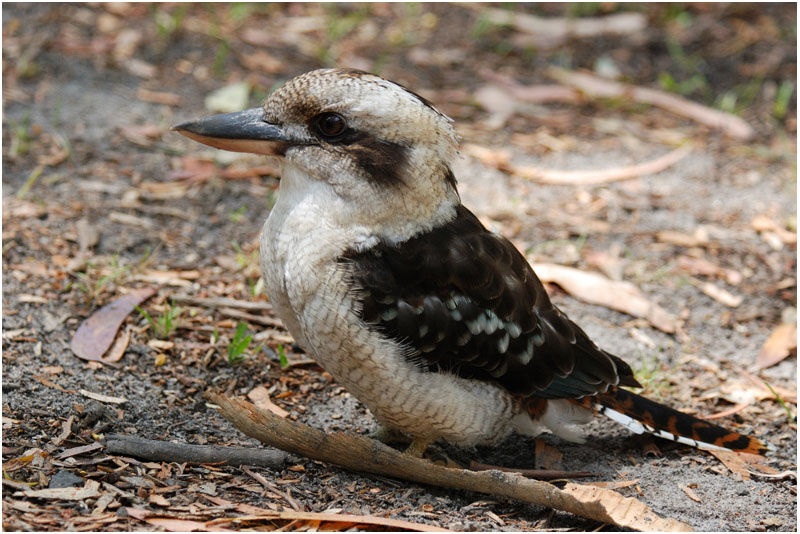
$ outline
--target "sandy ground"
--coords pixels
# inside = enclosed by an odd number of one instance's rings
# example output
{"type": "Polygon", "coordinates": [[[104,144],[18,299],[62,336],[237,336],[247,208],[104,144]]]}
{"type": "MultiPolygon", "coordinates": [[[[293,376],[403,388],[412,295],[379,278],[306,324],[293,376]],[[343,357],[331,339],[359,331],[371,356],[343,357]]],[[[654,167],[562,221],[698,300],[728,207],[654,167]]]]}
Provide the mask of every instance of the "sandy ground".
{"type": "MultiPolygon", "coordinates": [[[[258,385],[296,389],[297,393],[274,401],[313,427],[360,432],[374,431],[374,421],[364,408],[316,365],[280,370],[275,353],[274,330],[266,329],[258,339],[267,347],[236,367],[217,357],[210,367],[180,344],[197,341],[193,331],[179,330],[171,340],[176,346],[161,367],[146,334],[136,333],[120,366],[95,368],[72,355],[68,344],[80,321],[118,294],[108,285],[94,301],[74,287],[82,278],[64,272],[62,259],[77,255],[77,220],[84,218],[100,235],[91,252],[99,262],[134,265],[149,251],[156,250],[150,269],[201,269],[204,278],[182,287],[161,286],[158,299],[162,303],[172,294],[209,294],[221,288],[239,287],[238,298],[246,298],[245,271],[233,272],[218,257],[232,255],[233,240],[251,251],[273,195],[274,179],[225,180],[216,177],[193,186],[180,198],[152,200],[142,193],[141,182],[164,181],[178,163],[172,154],[203,155],[206,150],[170,133],[148,146],[133,145],[118,128],[145,123],[171,124],[202,115],[206,85],[193,86],[167,76],[161,89],[182,95],[180,108],[142,101],[137,97],[138,79],[124,71],[45,49],[36,60],[48,79],[43,98],[5,100],[3,158],[3,463],[36,446],[52,453],[91,441],[88,430],[134,434],[149,438],[197,443],[254,444],[206,406],[201,393],[210,387],[243,396],[258,385]],[[61,131],[70,139],[71,160],[45,172],[29,193],[23,211],[14,199],[34,167],[33,158],[8,156],[12,126],[27,120],[48,132],[61,131]],[[80,389],[128,398],[123,406],[106,406],[100,427],[91,425],[60,446],[53,444],[63,421],[91,406],[80,389]],[[143,205],[179,210],[183,217],[122,207],[131,194],[143,205]],[[238,211],[246,215],[236,221],[230,215],[238,211]]],[[[535,261],[566,259],[588,271],[587,253],[622,246],[625,278],[640,287],[651,300],[684,320],[680,335],[669,335],[627,315],[581,302],[554,287],[553,299],[603,347],[623,357],[648,378],[648,394],[693,413],[712,414],[734,406],[721,398],[726,387],[744,383],[741,371],[747,368],[797,293],[768,289],[797,274],[793,247],[772,248],[750,225],[757,215],[783,220],[796,214],[794,164],[782,158],[765,159],[685,122],[679,125],[698,147],[678,164],[657,175],[603,187],[541,186],[494,170],[463,154],[454,167],[465,205],[509,237],[535,261]],[[688,252],[747,275],[742,283],[729,289],[745,298],[740,307],[731,309],[704,294],[674,268],[677,257],[688,252]],[[686,248],[660,242],[655,234],[666,229],[690,234],[703,227],[713,245],[686,248]],[[601,219],[605,230],[593,231],[582,223],[601,219]]],[[[706,453],[657,440],[658,457],[647,453],[653,441],[636,437],[606,419],[588,424],[586,445],[569,444],[547,435],[543,440],[563,454],[563,469],[595,472],[594,481],[638,480],[619,492],[639,499],[658,512],[704,531],[796,530],[796,481],[755,476],[743,481],[706,453]]],[[[283,469],[258,469],[268,480],[289,481],[282,485],[306,510],[382,515],[461,530],[594,529],[599,524],[520,503],[350,473],[312,461],[297,459],[283,469]]],[[[617,166],[654,158],[666,150],[646,139],[626,144],[626,135],[596,135],[579,139],[569,151],[534,156],[511,144],[504,130],[470,138],[471,129],[462,129],[465,140],[509,151],[513,161],[563,169],[617,166]]],[[[777,447],[768,464],[779,472],[796,470],[796,425],[776,401],[767,398],[720,422],[765,439],[777,447]]],[[[222,467],[221,473],[195,468],[169,479],[180,487],[172,503],[193,502],[191,484],[216,480],[219,495],[260,506],[266,502],[262,493],[241,490],[242,470],[222,467]]],[[[515,436],[496,449],[444,450],[456,460],[529,467],[533,465],[533,440],[515,436]]],[[[31,523],[12,505],[14,488],[3,487],[5,529],[60,529],[68,523],[31,523]]],[[[796,391],[796,359],[792,357],[760,373],[769,382],[796,391]]],[[[92,502],[32,502],[70,517],[91,513],[92,502]]],[[[70,470],[82,478],[88,471],[51,464],[50,471],[24,470],[13,478],[50,481],[57,471],[70,470]]],[[[602,110],[602,115],[617,119],[620,133],[641,125],[639,117],[602,110]]],[[[41,79],[20,79],[14,89],[32,95],[42,90],[41,79]]],[[[121,501],[124,506],[154,507],[141,493],[121,501]]],[[[132,521],[114,528],[148,529],[148,524],[132,521]]],[[[118,282],[126,288],[142,285],[131,276],[118,282]]],[[[260,160],[242,155],[239,165],[260,165],[260,160]]],[[[5,6],[4,28],[17,9],[5,6]]]]}

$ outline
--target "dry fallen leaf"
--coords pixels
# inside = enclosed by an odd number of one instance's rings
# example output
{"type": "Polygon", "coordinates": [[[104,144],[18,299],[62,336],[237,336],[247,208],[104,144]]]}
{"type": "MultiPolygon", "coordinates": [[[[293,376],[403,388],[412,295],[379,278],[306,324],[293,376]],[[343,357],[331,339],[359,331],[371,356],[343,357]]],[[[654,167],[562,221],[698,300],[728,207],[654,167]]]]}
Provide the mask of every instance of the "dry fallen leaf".
{"type": "Polygon", "coordinates": [[[28,490],[15,492],[14,495],[43,499],[76,500],[83,500],[101,496],[99,491],[100,483],[93,480],[87,480],[84,487],[49,488],[38,490],[28,490]]]}
{"type": "Polygon", "coordinates": [[[762,347],[757,357],[755,365],[757,369],[761,369],[769,367],[778,363],[797,350],[797,324],[782,324],[775,328],[762,347]]]}
{"type": "Polygon", "coordinates": [[[732,451],[727,451],[710,450],[709,452],[724,464],[732,473],[740,475],[743,480],[750,480],[751,476],[746,463],[742,458],[739,453],[732,451]]]}
{"type": "Polygon", "coordinates": [[[71,342],[71,349],[76,356],[86,360],[103,361],[102,357],[112,344],[119,328],[124,320],[136,306],[154,294],[156,290],[152,288],[142,288],[131,292],[100,308],[80,325],[71,342]]]}
{"type": "Polygon", "coordinates": [[[642,502],[632,498],[625,497],[611,490],[594,486],[580,485],[568,482],[562,491],[572,496],[587,507],[596,510],[592,513],[582,514],[587,517],[597,517],[604,514],[607,518],[607,523],[643,531],[691,531],[692,529],[689,525],[674,519],[660,517],[642,502]]]}
{"type": "Polygon", "coordinates": [[[262,386],[258,386],[247,394],[247,397],[257,406],[261,409],[270,411],[280,417],[288,417],[288,412],[273,403],[266,388],[262,386]]]}
{"type": "Polygon", "coordinates": [[[686,486],[680,486],[680,489],[691,499],[697,502],[703,502],[700,498],[690,487],[686,486]]]}
{"type": "Polygon", "coordinates": [[[797,394],[796,389],[790,389],[772,384],[768,387],[763,380],[749,373],[742,371],[741,374],[743,378],[739,377],[730,379],[721,384],[718,391],[713,391],[706,395],[700,396],[697,400],[699,401],[720,398],[735,404],[750,404],[767,399],[775,399],[776,392],[781,398],[785,402],[797,404],[797,394]],[[774,392],[769,389],[771,387],[774,392]]]}
{"type": "Polygon", "coordinates": [[[109,403],[114,404],[122,404],[127,402],[127,399],[123,397],[119,397],[109,396],[82,389],[78,391],[83,395],[94,400],[101,402],[109,403]]]}
{"type": "Polygon", "coordinates": [[[678,325],[677,318],[657,305],[649,301],[643,293],[631,283],[623,281],[613,281],[597,273],[593,273],[559,265],[538,263],[533,266],[540,279],[544,282],[555,283],[575,297],[590,303],[600,305],[629,314],[633,316],[647,319],[653,326],[667,333],[674,333],[678,325]]]}
{"type": "Polygon", "coordinates": [[[128,346],[130,339],[130,330],[126,329],[119,334],[112,346],[105,354],[102,358],[102,361],[111,363],[119,361],[123,356],[128,346]]]}
{"type": "Polygon", "coordinates": [[[692,279],[692,280],[700,289],[704,293],[708,296],[729,307],[736,308],[743,302],[743,297],[740,295],[734,295],[724,289],[720,288],[709,282],[704,282],[692,279]]]}

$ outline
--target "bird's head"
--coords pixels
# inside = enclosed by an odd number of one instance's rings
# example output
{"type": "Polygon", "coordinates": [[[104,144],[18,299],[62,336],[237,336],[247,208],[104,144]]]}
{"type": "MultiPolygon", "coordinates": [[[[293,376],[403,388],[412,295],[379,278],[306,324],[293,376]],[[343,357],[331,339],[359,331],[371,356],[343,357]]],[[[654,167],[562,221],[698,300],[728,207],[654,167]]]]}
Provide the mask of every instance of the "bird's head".
{"type": "MultiPolygon", "coordinates": [[[[458,202],[454,178],[449,166],[457,150],[457,138],[450,119],[438,111],[426,100],[397,84],[372,74],[348,69],[323,69],[309,72],[289,80],[266,99],[262,107],[210,117],[177,125],[173,129],[194,140],[220,149],[276,156],[283,159],[281,196],[302,197],[312,190],[330,196],[330,201],[342,205],[347,216],[379,223],[383,219],[402,224],[403,219],[422,221],[438,217],[458,202]]],[[[400,231],[396,238],[401,238],[407,231],[400,231]]]]}

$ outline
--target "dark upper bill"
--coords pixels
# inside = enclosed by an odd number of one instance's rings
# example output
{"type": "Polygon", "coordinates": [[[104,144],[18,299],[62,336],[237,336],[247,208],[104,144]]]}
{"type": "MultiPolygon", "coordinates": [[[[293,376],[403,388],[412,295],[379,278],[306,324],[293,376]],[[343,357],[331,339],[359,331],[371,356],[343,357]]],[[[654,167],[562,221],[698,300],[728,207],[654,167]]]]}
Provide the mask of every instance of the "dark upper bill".
{"type": "Polygon", "coordinates": [[[289,140],[279,125],[271,124],[264,121],[264,108],[252,108],[245,111],[216,115],[172,126],[172,130],[201,143],[223,150],[271,155],[282,155],[289,140]]]}

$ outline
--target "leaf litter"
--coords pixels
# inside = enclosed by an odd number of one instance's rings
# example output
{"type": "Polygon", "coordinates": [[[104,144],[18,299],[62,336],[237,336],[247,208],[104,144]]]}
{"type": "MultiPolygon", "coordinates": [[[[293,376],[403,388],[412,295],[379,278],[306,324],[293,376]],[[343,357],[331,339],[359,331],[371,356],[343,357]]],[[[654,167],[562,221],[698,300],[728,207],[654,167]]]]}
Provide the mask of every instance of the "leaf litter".
{"type": "MultiPolygon", "coordinates": [[[[265,197],[274,187],[274,168],[257,168],[244,159],[226,167],[227,163],[189,156],[168,161],[175,146],[169,145],[169,136],[157,140],[158,125],[174,123],[178,113],[189,119],[202,107],[203,97],[222,85],[205,62],[181,51],[187,35],[200,40],[216,35],[205,50],[217,47],[218,32],[232,35],[235,50],[224,67],[238,72],[237,62],[259,51],[241,44],[245,35],[255,36],[267,44],[272,61],[261,58],[254,72],[234,73],[230,81],[247,80],[255,92],[266,91],[280,78],[319,65],[301,54],[317,54],[332,15],[315,6],[276,8],[268,17],[255,13],[235,24],[228,24],[226,9],[220,12],[223,23],[215,27],[201,9],[164,6],[154,12],[145,6],[133,4],[112,4],[103,6],[75,6],[53,7],[60,16],[44,19],[40,29],[51,29],[49,38],[29,28],[38,11],[32,7],[33,18],[10,11],[8,24],[4,26],[4,55],[17,60],[4,74],[4,95],[9,97],[3,123],[7,131],[12,132],[10,121],[19,121],[22,113],[34,108],[34,115],[52,117],[57,129],[59,112],[81,128],[68,138],[75,154],[68,159],[56,135],[40,135],[52,125],[33,124],[30,157],[13,156],[4,149],[4,187],[12,194],[3,202],[4,284],[4,468],[10,464],[5,451],[27,441],[48,451],[46,455],[37,454],[14,471],[29,488],[43,489],[53,474],[55,462],[70,463],[59,468],[75,470],[81,465],[89,479],[101,480],[101,498],[86,501],[97,513],[96,517],[76,515],[52,498],[39,506],[5,495],[7,528],[34,530],[75,528],[132,530],[144,524],[116,512],[126,507],[151,506],[162,511],[167,500],[176,518],[193,510],[205,514],[204,522],[220,517],[219,505],[204,500],[209,495],[188,490],[184,480],[208,479],[216,484],[217,491],[238,501],[254,495],[248,487],[259,487],[230,468],[173,465],[113,456],[103,458],[98,450],[80,449],[93,440],[90,434],[110,424],[127,433],[141,432],[166,439],[228,441],[240,439],[201,407],[197,416],[191,408],[214,378],[214,386],[243,395],[262,384],[277,386],[269,397],[293,418],[311,419],[321,426],[331,425],[356,432],[367,432],[372,420],[318,367],[289,367],[279,372],[269,366],[277,364],[271,354],[281,342],[293,361],[307,361],[277,323],[261,331],[266,348],[256,361],[233,371],[225,365],[225,346],[212,342],[215,330],[229,336],[237,322],[222,319],[215,308],[199,308],[164,349],[164,365],[155,369],[146,333],[135,327],[116,330],[117,338],[128,335],[126,352],[152,358],[133,358],[117,367],[81,364],[77,358],[69,364],[56,356],[68,350],[70,334],[79,324],[78,318],[87,316],[101,301],[110,302],[119,296],[118,287],[129,287],[126,283],[107,285],[89,299],[69,283],[75,277],[64,269],[70,261],[85,253],[81,261],[95,262],[98,255],[118,252],[129,257],[141,254],[144,246],[155,250],[159,238],[167,246],[157,253],[158,271],[197,270],[197,278],[183,278],[181,291],[203,298],[230,298],[242,302],[252,302],[245,285],[239,283],[240,273],[233,275],[205,262],[208,257],[230,253],[222,248],[229,239],[241,240],[242,231],[256,235],[261,220],[228,226],[228,215],[239,207],[232,203],[255,193],[265,197]],[[120,398],[137,399],[137,407],[110,405],[110,415],[85,425],[71,415],[86,413],[80,391],[109,392],[120,398]],[[128,100],[109,101],[105,83],[132,72],[134,76],[128,100]],[[162,69],[156,48],[169,41],[178,59],[167,69],[162,69]],[[180,29],[163,41],[155,33],[154,17],[163,25],[170,15],[180,29]],[[45,334],[36,320],[44,312],[61,319],[61,309],[72,312],[45,334]],[[57,67],[67,80],[76,80],[81,94],[68,93],[72,83],[54,85],[48,72],[57,67]],[[99,239],[69,229],[82,217],[100,231],[99,239]],[[145,473],[157,483],[155,488],[112,477],[108,472],[117,470],[128,480],[145,473]],[[58,111],[45,106],[54,99],[67,94],[66,100],[77,104],[58,111]],[[113,199],[135,191],[138,208],[113,199]],[[88,113],[76,115],[82,109],[118,111],[113,118],[88,113]],[[150,230],[140,229],[142,219],[133,213],[152,214],[150,230]],[[75,71],[74,61],[78,57],[96,71],[75,71]],[[74,452],[59,461],[47,455],[65,448],[74,452]],[[23,74],[24,63],[40,65],[38,74],[23,74]],[[140,117],[153,117],[162,114],[152,125],[142,124],[140,117]],[[290,43],[297,52],[287,56],[281,43],[290,43]],[[63,372],[52,374],[44,368],[63,365],[63,372]],[[109,162],[101,169],[92,162],[107,158],[109,162]],[[103,19],[100,39],[91,32],[95,23],[99,30],[103,19]],[[174,107],[176,94],[184,102],[181,109],[174,107]],[[179,209],[182,216],[168,215],[169,208],[179,209]],[[25,200],[13,198],[14,192],[24,191],[25,200]],[[154,491],[179,486],[163,495],[154,491]],[[132,27],[125,33],[117,31],[123,24],[132,27]],[[30,161],[43,166],[38,170],[27,165],[30,161]],[[72,178],[68,183],[63,177],[66,168],[72,178]],[[115,204],[108,212],[105,207],[110,199],[115,204]],[[36,264],[46,267],[39,269],[22,268],[36,264]],[[206,245],[210,236],[214,238],[210,250],[206,245]],[[238,183],[222,183],[217,179],[234,180],[238,183]],[[186,9],[182,27],[180,9],[186,9]],[[92,106],[80,108],[88,98],[92,106]],[[107,127],[119,118],[118,127],[107,127]],[[103,122],[102,132],[93,124],[103,122]],[[32,170],[39,176],[31,182],[32,170]],[[53,439],[62,441],[58,447],[52,443],[53,439]],[[13,510],[30,512],[27,516],[13,510]],[[61,236],[72,233],[74,239],[61,236]],[[124,126],[135,129],[123,132],[124,126]]],[[[790,212],[762,210],[746,212],[742,220],[756,240],[741,236],[728,240],[675,244],[693,258],[698,246],[709,262],[721,266],[717,272],[687,272],[691,275],[728,282],[745,299],[728,325],[748,332],[742,337],[740,330],[699,329],[691,323],[720,314],[715,300],[695,298],[698,288],[675,287],[668,278],[645,284],[631,276],[635,267],[630,259],[644,256],[640,234],[628,233],[632,225],[648,225],[655,231],[675,228],[692,237],[697,224],[666,224],[661,215],[665,208],[678,207],[676,215],[697,217],[696,222],[715,221],[720,228],[742,228],[738,219],[730,216],[736,209],[722,198],[720,211],[694,211],[693,204],[680,205],[687,199],[666,197],[674,167],[669,167],[635,189],[617,188],[619,184],[580,186],[582,192],[560,186],[552,190],[542,186],[531,197],[551,204],[544,217],[536,206],[522,201],[514,217],[526,210],[532,218],[519,225],[523,236],[532,227],[536,229],[534,242],[565,237],[563,227],[593,231],[605,227],[591,238],[600,241],[614,237],[624,244],[625,263],[618,278],[633,281],[651,300],[656,300],[669,310],[693,309],[687,317],[688,336],[699,348],[654,332],[645,333],[662,351],[667,338],[666,362],[674,353],[669,343],[680,343],[679,350],[696,350],[718,361],[730,358],[745,367],[753,362],[759,348],[748,344],[747,339],[763,339],[751,334],[776,326],[775,304],[795,302],[794,265],[789,259],[796,244],[790,212]],[[588,204],[570,204],[581,194],[600,201],[587,210],[588,204]],[[754,312],[746,310],[751,301],[760,314],[754,319],[738,319],[754,312]],[[728,335],[737,343],[736,349],[726,349],[728,335]],[[765,277],[763,265],[767,265],[774,273],[765,277]],[[743,275],[737,284],[731,272],[743,275]],[[716,341],[712,347],[706,340],[708,335],[716,341]],[[766,219],[752,218],[764,212],[766,219]],[[735,359],[744,354],[745,361],[735,359]]],[[[721,140],[706,130],[696,130],[690,121],[680,122],[653,111],[615,110],[609,113],[604,103],[565,85],[553,85],[534,77],[535,85],[518,85],[525,88],[546,87],[545,98],[562,99],[563,105],[533,110],[523,105],[506,118],[504,127],[489,134],[481,130],[483,119],[468,102],[475,89],[470,83],[481,77],[469,69],[470,62],[438,63],[447,60],[444,55],[429,54],[427,61],[439,74],[432,78],[416,60],[400,69],[388,60],[385,73],[428,96],[472,132],[468,138],[485,147],[513,147],[505,161],[519,164],[517,138],[526,154],[550,153],[557,157],[564,151],[604,153],[610,144],[597,120],[583,120],[576,111],[590,107],[597,119],[626,115],[631,126],[643,126],[645,132],[672,131],[682,135],[658,138],[644,134],[641,138],[664,145],[648,153],[675,147],[683,140],[702,140],[704,149],[684,156],[678,169],[684,173],[701,158],[713,157],[720,172],[697,173],[699,179],[713,181],[713,193],[723,192],[729,179],[737,189],[746,178],[737,168],[758,167],[762,188],[772,188],[783,174],[776,163],[782,156],[772,147],[762,147],[762,136],[748,146],[737,146],[735,141],[721,140]],[[769,157],[742,155],[745,151],[771,150],[769,157]],[[518,137],[536,131],[536,138],[518,137]],[[444,94],[461,95],[456,98],[441,98],[444,94]]],[[[534,513],[502,503],[490,505],[489,513],[468,514],[459,510],[460,497],[447,495],[445,503],[425,500],[431,492],[404,484],[401,488],[384,481],[344,475],[328,468],[309,463],[301,480],[297,473],[281,478],[281,472],[262,471],[267,480],[297,480],[280,486],[304,505],[324,505],[339,498],[335,506],[368,515],[379,510],[402,510],[394,516],[454,525],[460,531],[473,524],[483,528],[527,528],[535,524],[557,528],[566,524],[546,514],[537,520],[534,513]],[[314,494],[321,486],[316,480],[325,480],[336,496],[314,494]],[[397,494],[407,488],[413,493],[401,500],[397,494]],[[420,509],[428,516],[408,514],[420,509]]],[[[388,33],[401,27],[402,17],[393,6],[375,5],[357,31],[347,33],[327,51],[344,63],[368,62],[381,47],[380,39],[366,39],[362,29],[372,25],[388,33]]],[[[728,378],[719,378],[709,371],[690,376],[703,382],[702,392],[721,382],[738,382],[754,399],[747,410],[738,413],[746,422],[756,425],[761,433],[791,434],[791,424],[773,422],[763,410],[765,405],[776,409],[775,394],[746,378],[739,380],[726,364],[722,366],[728,378]]],[[[612,59],[630,80],[656,86],[655,73],[639,78],[626,69],[637,62],[620,61],[615,54],[638,50],[623,34],[608,55],[603,37],[597,37],[591,51],[577,54],[573,46],[582,39],[573,37],[561,45],[565,54],[573,54],[577,65],[592,68],[592,62],[581,64],[581,55],[598,53],[612,59]]],[[[595,466],[599,450],[610,458],[625,457],[609,453],[608,441],[593,449],[593,443],[578,447],[554,441],[568,467],[595,466]]],[[[713,18],[724,17],[713,7],[697,8],[695,20],[713,20],[714,27],[738,33],[756,23],[729,12],[723,15],[739,25],[724,25],[713,18]]],[[[691,502],[682,508],[687,517],[710,529],[744,528],[744,523],[732,517],[729,523],[703,515],[702,507],[690,508],[691,502]]],[[[763,367],[763,371],[778,395],[787,402],[797,401],[792,376],[769,376],[784,366],[763,367]]],[[[420,8],[435,11],[440,24],[432,36],[441,38],[442,21],[474,8],[436,6],[420,8]]],[[[743,113],[762,135],[769,136],[774,124],[791,126],[795,112],[791,109],[785,122],[766,125],[752,112],[743,113]]],[[[513,52],[505,58],[503,71],[512,79],[529,80],[513,52]]],[[[780,475],[796,463],[790,446],[779,453],[780,475]]],[[[516,457],[533,444],[514,441],[497,451],[516,457]]],[[[471,48],[479,65],[495,69],[497,57],[471,48]]],[[[742,190],[740,196],[755,206],[764,199],[760,189],[742,190]]],[[[659,468],[666,473],[675,473],[675,450],[666,448],[665,464],[659,468]]],[[[326,523],[293,519],[278,524],[317,529],[326,523]]],[[[274,501],[262,497],[259,503],[266,508],[292,507],[284,496],[274,501]]],[[[164,283],[163,279],[146,280],[137,276],[152,276],[142,270],[124,278],[126,282],[164,283]]],[[[769,515],[760,526],[773,530],[786,528],[785,524],[769,515]]],[[[759,67],[777,78],[779,63],[758,62],[759,67]]],[[[565,19],[605,25],[604,17],[569,17],[565,19]]],[[[777,50],[785,43],[771,41],[770,32],[764,31],[757,35],[777,50]]],[[[262,197],[250,204],[248,214],[263,213],[262,197]]],[[[764,486],[779,495],[791,495],[791,487],[764,486]]],[[[659,260],[667,265],[674,256],[654,248],[659,260]]],[[[564,33],[547,38],[542,50],[562,40],[564,33]]],[[[494,29],[473,41],[492,44],[494,29]]],[[[596,311],[607,323],[619,323],[619,317],[596,311]]],[[[512,41],[527,31],[522,27],[507,31],[512,41]]],[[[633,152],[633,161],[648,161],[647,151],[633,152]]],[[[429,48],[426,36],[421,33],[415,48],[429,48]]],[[[612,347],[628,338],[623,334],[622,341],[606,336],[603,342],[612,347]]],[[[604,439],[614,430],[604,427],[594,432],[604,439]]],[[[580,168],[551,163],[543,169],[580,168]]],[[[771,21],[776,15],[767,9],[759,17],[771,21]]],[[[264,318],[275,319],[270,309],[257,311],[264,318]]],[[[460,42],[448,42],[447,49],[460,50],[460,42]]],[[[645,485],[645,491],[638,492],[643,501],[650,498],[645,485]]],[[[760,511],[747,508],[753,518],[760,518],[760,511]]],[[[574,259],[579,266],[588,247],[574,259]]],[[[674,374],[682,379],[687,371],[676,369],[674,374]]],[[[613,165],[596,165],[588,169],[613,168],[613,165]]],[[[756,107],[764,111],[761,92],[756,107]]],[[[468,24],[477,20],[479,10],[468,19],[468,24]]],[[[641,321],[636,328],[646,332],[647,326],[641,321]]],[[[769,77],[762,94],[769,94],[769,77]]],[[[611,450],[618,450],[618,440],[611,443],[611,450]]],[[[762,497],[764,503],[771,502],[769,493],[762,497]]],[[[515,189],[524,190],[511,176],[515,189]]],[[[647,31],[663,32],[660,25],[647,31]]],[[[607,465],[598,470],[608,475],[607,465]]],[[[684,34],[677,39],[686,45],[684,34]]],[[[229,521],[219,528],[236,524],[229,521]]],[[[626,35],[639,35],[635,29],[626,35]]],[[[691,100],[703,100],[694,94],[691,100]]],[[[703,400],[693,398],[692,405],[703,400]]]]}

